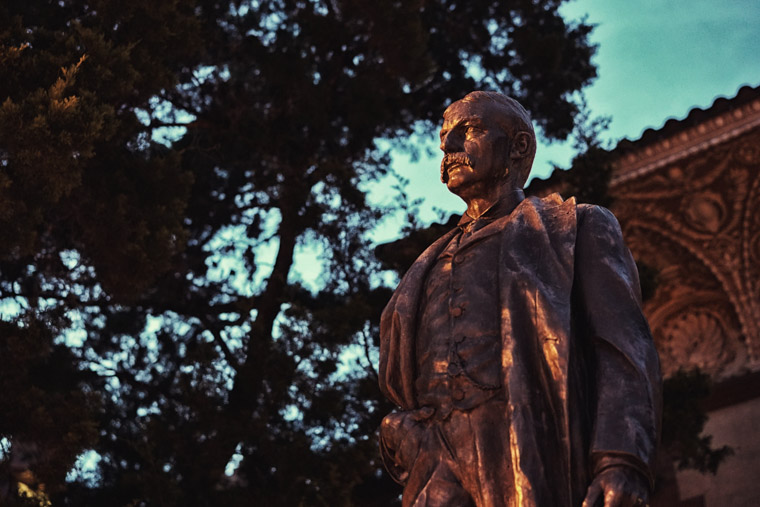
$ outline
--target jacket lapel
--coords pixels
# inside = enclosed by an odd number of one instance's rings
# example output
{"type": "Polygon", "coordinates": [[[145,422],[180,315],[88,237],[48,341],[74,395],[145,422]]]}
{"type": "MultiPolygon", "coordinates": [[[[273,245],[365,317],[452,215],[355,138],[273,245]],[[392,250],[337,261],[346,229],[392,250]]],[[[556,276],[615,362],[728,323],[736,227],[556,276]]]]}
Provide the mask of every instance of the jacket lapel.
{"type": "Polygon", "coordinates": [[[415,359],[414,354],[414,338],[416,331],[417,314],[425,279],[435,260],[449,242],[460,230],[455,228],[444,235],[428,247],[412,265],[402,279],[382,314],[380,327],[381,345],[379,375],[380,387],[386,396],[399,406],[407,410],[415,407],[414,386],[415,359]]]}

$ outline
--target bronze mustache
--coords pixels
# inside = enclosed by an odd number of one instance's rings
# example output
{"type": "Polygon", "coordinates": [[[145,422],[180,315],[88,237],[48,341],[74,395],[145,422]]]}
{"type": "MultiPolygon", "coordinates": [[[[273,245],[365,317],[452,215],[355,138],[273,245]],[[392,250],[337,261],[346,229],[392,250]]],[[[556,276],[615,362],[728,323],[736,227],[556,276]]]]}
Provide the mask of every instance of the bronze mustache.
{"type": "Polygon", "coordinates": [[[444,155],[441,164],[441,182],[446,183],[448,179],[448,171],[452,166],[459,165],[465,165],[472,168],[473,162],[467,153],[461,152],[449,153],[444,155]]]}

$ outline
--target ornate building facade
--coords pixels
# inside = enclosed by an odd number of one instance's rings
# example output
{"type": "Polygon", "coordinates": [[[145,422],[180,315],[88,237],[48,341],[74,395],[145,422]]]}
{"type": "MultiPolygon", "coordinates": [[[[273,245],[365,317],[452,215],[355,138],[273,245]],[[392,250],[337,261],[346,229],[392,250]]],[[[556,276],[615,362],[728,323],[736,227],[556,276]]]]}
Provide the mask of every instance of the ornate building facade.
{"type": "Polygon", "coordinates": [[[696,367],[711,376],[716,386],[707,406],[709,418],[704,432],[713,436],[713,445],[730,445],[734,451],[714,476],[690,472],[677,472],[670,504],[686,506],[760,506],[760,481],[756,480],[760,462],[760,342],[760,88],[743,87],[733,99],[719,98],[707,110],[693,109],[684,120],[670,120],[660,129],[646,131],[638,141],[623,141],[616,147],[610,191],[615,203],[611,207],[621,224],[627,242],[638,262],[647,265],[656,275],[656,290],[644,306],[659,351],[664,375],[696,367]]]}

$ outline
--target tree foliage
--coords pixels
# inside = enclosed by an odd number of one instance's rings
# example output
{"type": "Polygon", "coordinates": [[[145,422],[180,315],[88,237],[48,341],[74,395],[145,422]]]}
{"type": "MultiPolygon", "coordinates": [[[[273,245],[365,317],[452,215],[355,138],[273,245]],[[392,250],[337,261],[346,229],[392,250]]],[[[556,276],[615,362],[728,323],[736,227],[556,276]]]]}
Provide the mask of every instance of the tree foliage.
{"type": "Polygon", "coordinates": [[[390,290],[381,283],[368,234],[390,210],[368,202],[367,189],[389,173],[389,155],[375,143],[382,137],[403,149],[411,132],[431,133],[446,104],[477,88],[505,90],[527,106],[547,138],[565,138],[579,109],[573,97],[595,76],[587,23],[567,24],[558,14],[559,0],[394,1],[304,0],[246,1],[178,0],[114,2],[106,0],[9,1],[0,4],[0,293],[3,314],[0,345],[7,366],[0,375],[0,434],[12,446],[31,441],[41,449],[33,468],[56,504],[86,505],[389,505],[399,493],[378,465],[374,432],[387,408],[378,391],[372,365],[377,349],[377,322],[390,290]],[[99,456],[95,476],[67,475],[77,454],[91,448],[99,456]],[[320,271],[313,281],[305,270],[320,271]]]}
{"type": "Polygon", "coordinates": [[[716,474],[719,464],[733,454],[733,449],[726,445],[715,448],[712,445],[712,436],[702,434],[708,416],[700,405],[710,395],[711,386],[710,376],[697,369],[688,371],[680,370],[671,377],[665,380],[663,392],[664,402],[662,444],[664,454],[678,464],[678,469],[694,469],[704,473],[716,474]]]}

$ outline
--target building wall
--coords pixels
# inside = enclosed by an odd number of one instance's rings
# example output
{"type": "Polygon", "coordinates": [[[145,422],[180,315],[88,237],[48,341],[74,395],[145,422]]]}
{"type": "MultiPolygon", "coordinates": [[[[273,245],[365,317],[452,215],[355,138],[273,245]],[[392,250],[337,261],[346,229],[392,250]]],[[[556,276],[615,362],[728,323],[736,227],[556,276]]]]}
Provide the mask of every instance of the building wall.
{"type": "Polygon", "coordinates": [[[728,445],[734,449],[735,454],[722,463],[716,475],[704,474],[694,471],[681,471],[676,474],[679,495],[681,499],[692,500],[702,499],[704,507],[757,507],[760,503],[760,426],[760,398],[710,412],[708,421],[705,427],[705,433],[711,435],[715,446],[728,445]]]}

